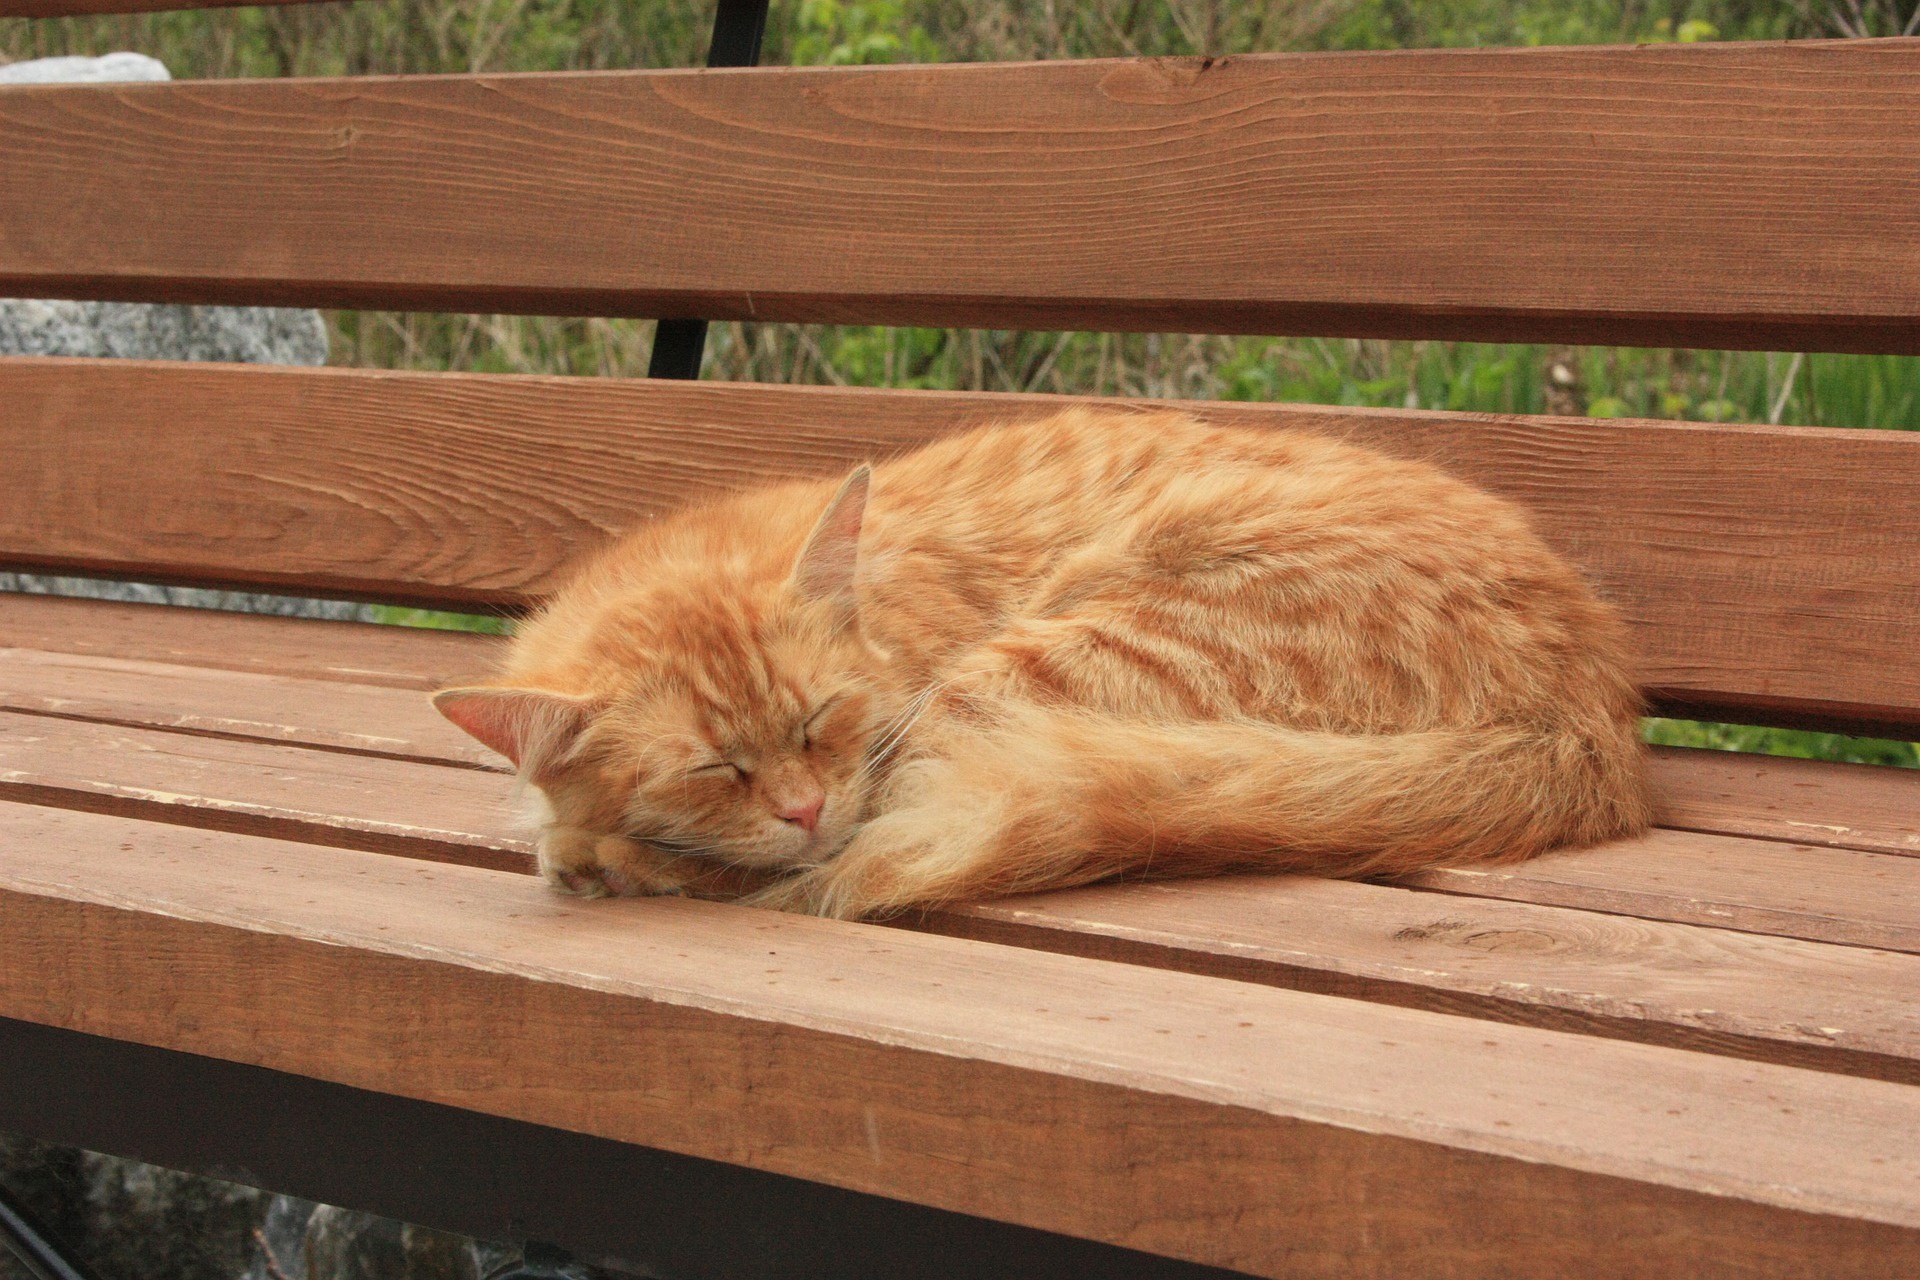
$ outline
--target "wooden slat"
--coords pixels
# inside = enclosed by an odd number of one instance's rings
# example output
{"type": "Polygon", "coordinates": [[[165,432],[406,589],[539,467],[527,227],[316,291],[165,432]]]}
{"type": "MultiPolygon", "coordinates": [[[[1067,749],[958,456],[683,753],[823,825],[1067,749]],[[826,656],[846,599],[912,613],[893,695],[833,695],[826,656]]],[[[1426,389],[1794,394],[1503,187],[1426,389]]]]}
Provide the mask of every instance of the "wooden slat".
{"type": "Polygon", "coordinates": [[[155,300],[1036,328],[1210,331],[1917,352],[1920,329],[1920,42],[1891,40],[977,65],[426,77],[17,88],[0,91],[0,293],[155,300]]]}
{"type": "Polygon", "coordinates": [[[521,872],[530,870],[529,849],[512,815],[512,781],[500,774],[214,737],[82,723],[56,717],[0,713],[0,798],[145,818],[210,829],[267,834],[287,839],[521,872]]]}
{"type": "MultiPolygon", "coordinates": [[[[500,637],[397,626],[241,614],[221,611],[0,592],[0,647],[203,667],[415,690],[436,690],[468,679],[496,664],[504,641],[500,637]]],[[[0,383],[5,379],[6,362],[0,360],[0,383]]],[[[9,492],[10,500],[22,495],[17,487],[9,492]]]]}
{"type": "MultiPolygon", "coordinates": [[[[112,723],[230,734],[457,763],[491,762],[435,716],[426,716],[410,691],[459,683],[492,668],[503,640],[456,633],[0,594],[0,708],[63,714],[112,723]],[[337,700],[312,687],[315,681],[373,683],[391,691],[356,688],[337,700]],[[223,673],[234,669],[293,678],[231,681],[223,673]]],[[[1653,748],[1651,758],[1663,827],[1889,853],[1920,853],[1920,771],[1681,748],[1653,748]]]]}
{"type": "MultiPolygon", "coordinates": [[[[428,690],[470,680],[498,662],[504,639],[460,633],[0,593],[0,648],[22,651],[0,654],[0,706],[15,710],[56,711],[107,721],[155,727],[207,727],[315,745],[353,747],[355,733],[386,738],[395,755],[458,762],[478,761],[464,735],[449,735],[436,716],[423,721],[413,697],[356,690],[341,702],[307,694],[311,680],[428,690]],[[154,664],[155,680],[127,678],[110,695],[90,674],[94,658],[154,664]],[[230,681],[199,667],[296,677],[290,681],[230,681]]],[[[1920,853],[1920,771],[1841,764],[1734,752],[1659,747],[1650,751],[1662,826],[1888,853],[1920,853]]]]}
{"type": "Polygon", "coordinates": [[[1651,753],[1653,777],[1661,799],[1657,821],[1665,827],[1920,856],[1920,770],[1760,756],[1734,752],[1657,748],[1651,753]]]}
{"type": "MultiPolygon", "coordinates": [[[[0,506],[0,564],[394,599],[456,607],[512,607],[551,589],[566,563],[618,527],[707,491],[799,474],[826,475],[984,421],[1052,413],[1062,398],[581,379],[282,370],[13,358],[0,361],[0,442],[13,466],[9,502],[0,506]]],[[[1920,434],[1211,404],[1185,406],[1216,421],[1314,429],[1435,462],[1530,506],[1545,537],[1583,566],[1635,624],[1644,678],[1660,707],[1715,711],[1720,718],[1920,734],[1920,576],[1920,434]]]]}
{"type": "MultiPolygon", "coordinates": [[[[1920,959],[1911,956],[1557,908],[1312,879],[1242,877],[1166,885],[1131,885],[950,909],[929,926],[949,933],[1318,991],[1920,1083],[1920,1030],[1910,998],[1920,987],[1920,959]]],[[[0,798],[511,870],[529,871],[524,828],[511,816],[509,781],[499,775],[38,717],[0,715],[0,798]]],[[[1668,851],[1675,875],[1694,878],[1681,912],[1701,922],[1755,927],[1751,879],[1739,858],[1749,842],[1690,837],[1690,846],[1668,851]]],[[[1602,876],[1615,895],[1580,904],[1614,910],[1620,893],[1638,893],[1638,910],[1658,916],[1662,909],[1631,876],[1602,876]]],[[[1826,882],[1833,864],[1843,879],[1855,871],[1850,852],[1834,851],[1828,863],[1803,853],[1801,880],[1826,882]]],[[[1889,886],[1892,898],[1920,900],[1920,864],[1895,862],[1908,875],[1889,886]]],[[[1756,927],[1804,929],[1803,911],[1756,927]]],[[[1610,866],[1619,855],[1603,850],[1579,855],[1610,866]]],[[[1888,927],[1880,916],[1855,929],[1888,927]]]]}
{"type": "Polygon", "coordinates": [[[12,961],[0,971],[0,1015],[222,1058],[712,1158],[1272,1276],[1350,1276],[1357,1256],[1378,1276],[1733,1274],[1816,1267],[1825,1275],[1885,1276],[1920,1267],[1920,1093],[1911,1087],[1302,994],[1250,984],[680,900],[569,904],[521,877],[26,806],[0,805],[0,919],[12,961]]]}
{"type": "Polygon", "coordinates": [[[1560,908],[1419,893],[1388,886],[1298,877],[1246,877],[1158,884],[1115,885],[949,908],[931,915],[922,925],[940,933],[1395,1004],[1920,1084],[1920,957],[1560,908]]]}
{"type": "Polygon", "coordinates": [[[504,771],[506,763],[445,720],[420,691],[94,656],[0,648],[0,709],[125,725],[314,746],[402,760],[429,761],[504,771]]]}
{"type": "MultiPolygon", "coordinates": [[[[0,785],[36,802],[407,854],[415,837],[427,841],[422,857],[519,868],[525,833],[509,806],[510,782],[501,774],[194,735],[149,731],[42,716],[0,714],[10,742],[0,741],[0,785]]],[[[1408,878],[1405,885],[1461,896],[1496,898],[1826,942],[1911,952],[1920,951],[1920,860],[1804,844],[1659,830],[1644,838],[1556,854],[1515,866],[1435,870],[1408,878]]]]}
{"type": "Polygon", "coordinates": [[[1614,842],[1593,849],[1551,853],[1525,863],[1508,866],[1436,869],[1400,879],[1397,883],[1455,894],[1506,899],[1877,948],[1920,953],[1920,863],[1911,858],[1782,842],[1656,830],[1644,837],[1614,842]]]}

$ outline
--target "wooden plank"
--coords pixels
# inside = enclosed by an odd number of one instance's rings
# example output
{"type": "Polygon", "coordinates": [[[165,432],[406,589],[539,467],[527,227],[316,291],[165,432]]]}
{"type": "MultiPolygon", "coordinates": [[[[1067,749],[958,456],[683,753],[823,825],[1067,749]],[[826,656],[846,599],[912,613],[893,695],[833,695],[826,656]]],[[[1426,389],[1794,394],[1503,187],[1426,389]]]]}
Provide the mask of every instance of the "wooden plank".
{"type": "MultiPolygon", "coordinates": [[[[1124,886],[1050,898],[962,908],[935,918],[934,929],[1019,945],[1127,960],[1318,991],[1920,1083],[1909,993],[1920,988],[1920,962],[1910,957],[1500,902],[1445,898],[1381,887],[1309,880],[1247,878],[1163,886],[1124,886]]],[[[529,871],[524,831],[512,818],[505,778],[164,733],[117,730],[50,718],[0,715],[0,797],[510,870],[529,871]]],[[[1689,909],[1710,920],[1748,911],[1740,881],[1708,886],[1727,901],[1689,909]]]]}
{"type": "Polygon", "coordinates": [[[1793,843],[1656,830],[1641,838],[1613,842],[1593,849],[1553,853],[1512,866],[1436,869],[1397,880],[1399,884],[1469,896],[1500,898],[1890,950],[1920,952],[1920,861],[1905,857],[1793,843]]]}
{"type": "Polygon", "coordinates": [[[1920,1092],[1906,1086],[1347,1001],[1242,983],[682,900],[564,902],[516,876],[23,806],[0,806],[0,920],[13,962],[0,971],[0,1015],[216,1057],[734,1163],[1271,1276],[1394,1276],[1734,1274],[1817,1268],[1825,1275],[1887,1276],[1920,1266],[1920,1092]]]}
{"type": "MultiPolygon", "coordinates": [[[[355,682],[408,691],[453,685],[493,666],[502,640],[466,634],[0,594],[0,706],[145,727],[174,727],[463,763],[488,760],[436,716],[425,716],[412,695],[355,687],[340,700],[321,694],[312,681],[355,682]],[[293,678],[232,681],[220,673],[231,668],[293,678]]],[[[1920,772],[1685,748],[1653,748],[1650,758],[1665,827],[1889,853],[1915,853],[1920,838],[1920,772]]]]}
{"type": "Polygon", "coordinates": [[[401,760],[428,761],[504,771],[506,763],[445,720],[420,691],[94,656],[0,648],[0,709],[140,727],[313,746],[401,760]]]}
{"type": "Polygon", "coordinates": [[[1908,124],[1920,110],[1920,43],[1890,40],[841,68],[788,68],[7,88],[0,98],[0,294],[137,300],[1061,329],[1276,333],[1893,352],[1920,352],[1920,143],[1908,124]]]}
{"type": "Polygon", "coordinates": [[[1655,748],[1651,754],[1652,775],[1661,800],[1658,821],[1664,827],[1920,856],[1920,770],[1837,763],[1706,750],[1655,748]]]}
{"type": "MultiPolygon", "coordinates": [[[[1157,886],[1134,885],[951,910],[930,925],[945,932],[1405,1004],[1920,1083],[1920,1026],[1912,1020],[1911,991],[1920,988],[1920,962],[1913,957],[1597,914],[1310,879],[1248,877],[1157,886]]],[[[512,816],[509,781],[499,775],[251,743],[0,713],[0,796],[60,807],[527,872],[526,832],[512,816]]],[[[1595,870],[1539,873],[1536,866],[1498,871],[1496,894],[1751,931],[1920,948],[1920,862],[1782,845],[1800,866],[1750,865],[1756,842],[1681,835],[1649,878],[1639,843],[1565,856],[1595,870]]],[[[1419,881],[1480,894],[1482,873],[1445,871],[1419,881]]]]}
{"type": "Polygon", "coordinates": [[[0,592],[0,647],[204,667],[416,690],[433,690],[461,682],[495,665],[504,641],[500,637],[408,627],[251,615],[220,611],[0,592]]]}
{"type": "Polygon", "coordinates": [[[1289,876],[1250,877],[1109,886],[945,908],[918,925],[945,934],[1333,995],[1920,1084],[1920,957],[1560,908],[1414,892],[1387,886],[1289,876]]]}
{"type": "MultiPolygon", "coordinates": [[[[460,607],[515,607],[551,589],[568,562],[616,528],[682,504],[693,494],[787,476],[830,474],[982,422],[1056,412],[1062,398],[584,379],[295,370],[13,358],[0,361],[0,441],[15,470],[10,502],[0,509],[0,565],[321,592],[460,607]]],[[[1634,623],[1646,683],[1659,707],[1709,708],[1725,719],[1920,734],[1920,617],[1920,435],[1889,432],[1560,419],[1210,403],[1183,406],[1214,421],[1316,430],[1432,461],[1529,506],[1546,538],[1584,567],[1634,623]]]]}
{"type": "MultiPolygon", "coordinates": [[[[524,870],[525,833],[509,806],[510,780],[500,774],[244,741],[0,712],[0,784],[18,799],[403,854],[444,860],[524,870]]],[[[1411,887],[1898,951],[1920,951],[1920,860],[1813,845],[1659,830],[1646,837],[1557,854],[1514,866],[1434,870],[1404,880],[1411,887]]]]}
{"type": "Polygon", "coordinates": [[[854,1280],[1241,1280],[1237,1273],[663,1151],[235,1063],[0,1017],[0,1130],[230,1181],[242,1169],[249,1184],[491,1241],[542,1240],[623,1275],[771,1280],[818,1276],[854,1280]]]}
{"type": "Polygon", "coordinates": [[[201,828],[267,834],[288,839],[522,872],[530,871],[530,850],[513,816],[512,781],[505,775],[238,740],[74,722],[60,718],[0,712],[0,798],[75,809],[141,817],[201,828]]]}

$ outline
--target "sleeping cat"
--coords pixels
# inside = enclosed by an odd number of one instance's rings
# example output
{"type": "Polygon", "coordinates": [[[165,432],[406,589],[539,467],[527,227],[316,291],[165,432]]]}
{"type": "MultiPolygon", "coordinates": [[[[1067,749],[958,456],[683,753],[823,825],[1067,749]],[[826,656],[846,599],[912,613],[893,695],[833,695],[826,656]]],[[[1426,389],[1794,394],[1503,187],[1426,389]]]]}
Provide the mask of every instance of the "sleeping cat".
{"type": "Polygon", "coordinates": [[[518,635],[497,680],[435,695],[444,715],[513,762],[547,803],[538,866],[554,886],[584,895],[686,893],[831,916],[858,917],[1125,876],[1182,876],[1249,867],[1348,876],[1400,873],[1438,864],[1508,860],[1642,830],[1650,817],[1636,720],[1641,710],[1617,617],[1533,534],[1519,509],[1434,470],[1307,434],[1211,426],[1182,414],[1081,408],[1035,423],[974,430],[835,482],[795,482],[714,501],[637,528],[600,554],[518,635]]]}

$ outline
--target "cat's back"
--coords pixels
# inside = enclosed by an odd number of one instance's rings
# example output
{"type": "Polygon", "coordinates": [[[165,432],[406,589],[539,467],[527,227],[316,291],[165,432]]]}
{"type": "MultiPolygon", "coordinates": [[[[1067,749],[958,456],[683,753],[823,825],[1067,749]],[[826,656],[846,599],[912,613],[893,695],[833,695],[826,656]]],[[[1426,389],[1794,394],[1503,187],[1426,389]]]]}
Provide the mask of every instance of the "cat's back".
{"type": "Polygon", "coordinates": [[[1197,533],[1215,530],[1230,544],[1235,537],[1331,544],[1352,539],[1418,538],[1457,548],[1466,556],[1501,547],[1533,559],[1547,555],[1519,509],[1420,461],[1394,457],[1305,431],[1212,425],[1182,412],[1078,407],[1047,418],[984,428],[952,437],[878,467],[862,554],[883,577],[893,561],[972,562],[1002,582],[1031,581],[1076,548],[1139,535],[1144,524],[1181,525],[1197,533]]]}

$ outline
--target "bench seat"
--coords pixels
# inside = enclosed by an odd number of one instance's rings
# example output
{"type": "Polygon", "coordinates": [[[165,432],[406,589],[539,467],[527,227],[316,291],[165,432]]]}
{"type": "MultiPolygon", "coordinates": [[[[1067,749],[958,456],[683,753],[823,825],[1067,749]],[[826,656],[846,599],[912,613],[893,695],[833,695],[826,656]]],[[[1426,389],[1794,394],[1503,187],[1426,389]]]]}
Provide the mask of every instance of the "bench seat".
{"type": "MultiPolygon", "coordinates": [[[[483,670],[499,642],[467,635],[0,596],[0,1126],[486,1237],[547,1240],[657,1276],[1381,1277],[1920,1276],[1920,772],[1661,750],[1661,825],[1646,837],[1497,869],[1443,869],[1391,884],[1262,877],[1108,886],[857,925],[678,899],[572,902],[533,880],[507,777],[428,710],[423,692],[483,670]]],[[[790,322],[1586,343],[1913,355],[1920,351],[1919,40],[922,66],[408,77],[8,88],[0,108],[0,293],[47,297],[790,322]]],[[[538,603],[606,532],[715,489],[837,473],[979,423],[1058,412],[1051,396],[23,358],[0,360],[0,567],[502,613],[538,603]]],[[[1434,463],[1517,502],[1627,619],[1655,714],[1920,739],[1920,437],[1904,432],[1210,402],[1185,407],[1216,422],[1321,432],[1434,463]]]]}
{"type": "Polygon", "coordinates": [[[498,641],[474,636],[13,595],[0,604],[0,924],[9,940],[0,1015],[747,1167],[1257,1275],[1341,1274],[1363,1245],[1381,1266],[1437,1275],[1654,1268],[1704,1275],[1824,1253],[1830,1274],[1884,1275],[1920,1262],[1920,1008],[1920,778],[1906,771],[1673,750],[1657,752],[1665,825],[1647,837],[1493,872],[1442,871],[1394,885],[1266,876],[1090,889],[953,909],[888,927],[819,921],[676,899],[576,903],[539,886],[510,813],[510,780],[427,708],[421,691],[484,665],[498,641]],[[1570,1228],[1598,1212],[1616,1225],[1610,1240],[1570,1228]]]}

